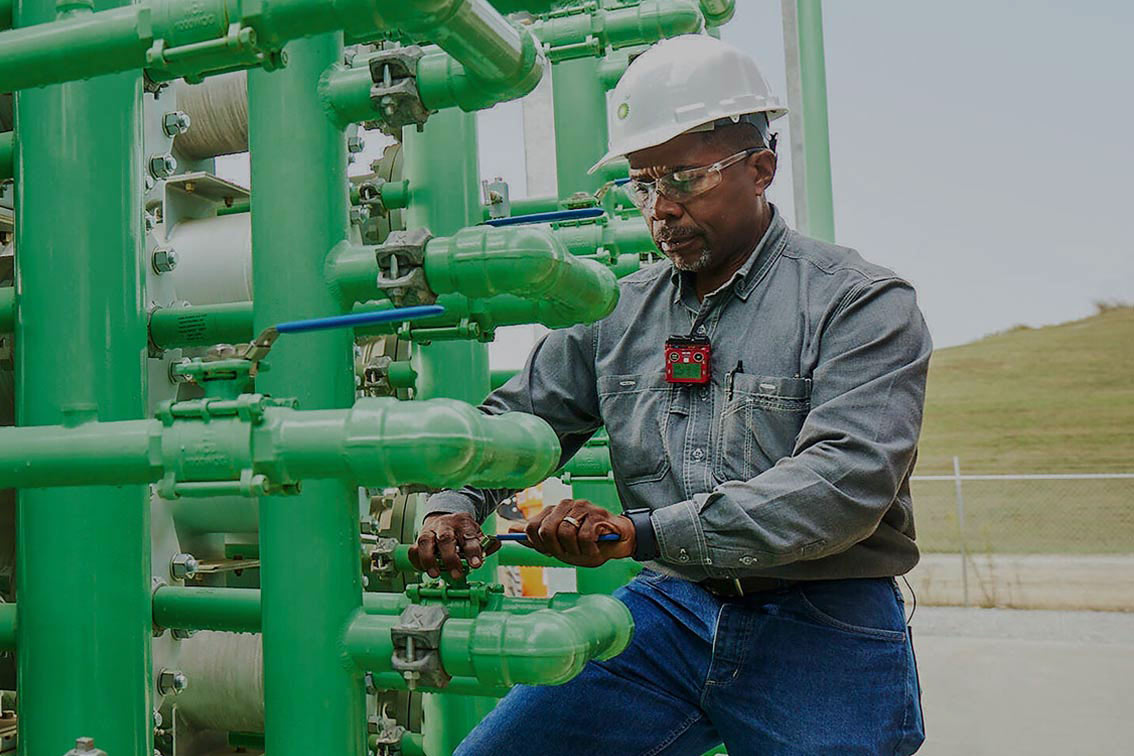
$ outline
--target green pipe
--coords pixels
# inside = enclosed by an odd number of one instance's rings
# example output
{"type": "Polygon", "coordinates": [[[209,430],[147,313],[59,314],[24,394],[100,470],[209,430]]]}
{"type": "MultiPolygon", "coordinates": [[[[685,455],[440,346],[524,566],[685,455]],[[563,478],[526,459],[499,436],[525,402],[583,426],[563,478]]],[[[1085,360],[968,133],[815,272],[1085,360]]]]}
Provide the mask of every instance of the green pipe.
{"type": "Polygon", "coordinates": [[[559,197],[566,197],[581,190],[593,194],[603,186],[605,179],[598,175],[588,175],[587,170],[607,152],[607,119],[606,94],[599,77],[599,59],[591,57],[559,62],[552,69],[555,131],[557,186],[559,197]]]}
{"type": "Polygon", "coordinates": [[[736,0],[700,0],[700,9],[705,18],[706,24],[712,27],[718,27],[723,25],[732,19],[735,13],[736,4],[736,0]]]}
{"type": "Polygon", "coordinates": [[[490,383],[492,391],[498,389],[514,377],[519,371],[512,369],[492,369],[490,372],[490,383]]]}
{"type": "Polygon", "coordinates": [[[0,332],[7,333],[12,333],[15,328],[16,314],[15,287],[10,286],[0,287],[0,332]]]}
{"type": "Polygon", "coordinates": [[[562,469],[562,473],[571,476],[572,482],[574,478],[608,478],[612,470],[609,447],[606,443],[598,444],[591,442],[582,447],[579,451],[562,469]]]}
{"type": "Polygon", "coordinates": [[[426,36],[462,64],[472,77],[488,84],[515,82],[530,91],[537,85],[542,74],[542,56],[534,38],[527,32],[509,22],[485,0],[381,0],[379,9],[389,25],[396,26],[412,34],[426,36]]]}
{"type": "MultiPolygon", "coordinates": [[[[610,596],[581,596],[573,606],[563,610],[543,609],[525,614],[485,611],[472,618],[451,617],[443,625],[440,646],[442,667],[453,677],[471,678],[487,687],[504,687],[519,684],[561,684],[578,675],[588,661],[609,659],[624,650],[633,634],[633,621],[626,606],[610,596]]],[[[389,671],[393,649],[390,630],[398,621],[397,617],[360,613],[351,622],[345,638],[346,650],[360,668],[378,672],[389,671]]]]}
{"type": "MultiPolygon", "coordinates": [[[[149,322],[149,333],[152,343],[160,349],[170,349],[182,346],[196,345],[205,346],[223,343],[243,343],[252,340],[252,312],[251,303],[240,303],[157,309],[151,314],[149,322]]],[[[2,296],[5,290],[0,287],[0,316],[5,312],[2,296]]],[[[0,319],[0,328],[4,322],[0,319]]]]}
{"type": "Polygon", "coordinates": [[[608,315],[617,303],[618,287],[615,277],[605,266],[570,254],[566,246],[548,228],[537,226],[517,226],[502,228],[480,226],[463,229],[451,237],[433,239],[428,243],[424,262],[426,277],[430,287],[437,294],[459,293],[468,297],[482,299],[502,294],[511,294],[529,299],[539,299],[561,308],[571,308],[583,322],[592,322],[608,315]]]}
{"type": "MultiPolygon", "coordinates": [[[[145,279],[142,275],[142,83],[139,71],[15,93],[16,175],[16,247],[25,251],[16,262],[18,316],[15,329],[17,422],[24,427],[5,430],[36,432],[38,426],[96,417],[104,421],[138,422],[146,413],[145,279]],[[61,186],[82,199],[67,209],[67,222],[59,222],[61,186]]],[[[20,603],[16,632],[21,751],[28,756],[58,756],[74,746],[77,737],[90,736],[109,754],[149,754],[153,753],[149,493],[143,484],[18,492],[16,590],[20,603]]],[[[23,60],[13,70],[13,40],[35,38],[39,23],[56,19],[55,0],[24,0],[15,7],[17,29],[1,33],[0,57],[7,72],[36,76],[40,73],[23,60]]],[[[54,49],[54,55],[87,66],[85,46],[54,49]]],[[[117,0],[99,0],[106,14],[130,13],[132,8],[110,8],[117,0]]],[[[92,14],[76,12],[64,24],[81,27],[92,14]]]]}
{"type": "Polygon", "coordinates": [[[0,133],[0,181],[13,178],[14,174],[14,131],[0,133]]]}
{"type": "Polygon", "coordinates": [[[534,89],[542,77],[543,57],[532,58],[530,68],[520,68],[513,77],[497,80],[484,80],[473,75],[452,56],[442,53],[431,53],[422,57],[417,66],[416,73],[418,91],[424,106],[433,111],[454,107],[470,112],[486,109],[500,103],[523,97],[534,89]]]}
{"type": "MultiPolygon", "coordinates": [[[[230,402],[210,401],[211,415],[202,416],[202,402],[176,404],[166,419],[0,428],[0,488],[154,483],[165,476],[174,496],[196,496],[198,484],[211,484],[213,488],[202,493],[236,493],[243,472],[265,477],[268,492],[297,481],[334,479],[377,487],[417,484],[443,488],[468,484],[524,487],[538,482],[555,469],[560,453],[556,436],[540,418],[518,412],[488,417],[467,403],[442,399],[408,405],[391,398],[359,398],[350,409],[298,411],[287,407],[269,406],[256,396],[230,402]]],[[[265,487],[252,481],[246,495],[265,487]]],[[[281,508],[278,499],[270,507],[281,508]]]]}
{"type": "Polygon", "coordinates": [[[16,604],[8,603],[4,603],[0,605],[0,651],[10,651],[15,650],[16,646],[17,630],[17,608],[16,604]]]}
{"type": "MultiPolygon", "coordinates": [[[[352,617],[360,611],[362,591],[358,554],[358,494],[339,464],[332,464],[328,476],[340,479],[313,481],[294,496],[261,501],[259,534],[263,637],[266,751],[281,756],[327,753],[362,756],[366,753],[365,693],[360,674],[342,663],[342,636],[352,617]],[[295,595],[306,595],[302,614],[296,612],[295,595]],[[303,569],[296,569],[296,558],[303,558],[303,569]]],[[[288,68],[275,74],[251,70],[248,80],[252,197],[254,324],[257,332],[284,320],[317,317],[345,311],[329,287],[310,285],[323,275],[326,255],[348,235],[347,151],[342,126],[331,121],[318,91],[324,72],[344,56],[341,32],[290,42],[288,68]],[[294,145],[303,144],[303,155],[295,156],[294,145]]],[[[257,377],[260,390],[294,397],[324,420],[311,423],[291,439],[326,464],[357,444],[370,445],[384,443],[384,425],[374,426],[339,447],[338,454],[312,441],[336,443],[326,424],[351,405],[354,389],[351,331],[340,329],[287,336],[274,344],[270,370],[257,377]]]]}
{"type": "Polygon", "coordinates": [[[255,633],[261,630],[261,610],[260,589],[163,586],[153,592],[153,624],[160,628],[167,628],[255,633]]]}
{"type": "Polygon", "coordinates": [[[554,62],[575,58],[600,56],[606,47],[620,48],[630,46],[651,44],[665,38],[702,31],[704,21],[699,7],[694,0],[645,0],[637,5],[610,9],[598,8],[585,12],[554,13],[533,23],[531,29],[538,39],[549,48],[548,55],[554,62]]]}
{"type": "Polygon", "coordinates": [[[802,116],[803,126],[804,170],[807,201],[808,233],[819,239],[834,242],[835,236],[832,180],[821,0],[797,0],[798,37],[803,111],[802,116]]]}

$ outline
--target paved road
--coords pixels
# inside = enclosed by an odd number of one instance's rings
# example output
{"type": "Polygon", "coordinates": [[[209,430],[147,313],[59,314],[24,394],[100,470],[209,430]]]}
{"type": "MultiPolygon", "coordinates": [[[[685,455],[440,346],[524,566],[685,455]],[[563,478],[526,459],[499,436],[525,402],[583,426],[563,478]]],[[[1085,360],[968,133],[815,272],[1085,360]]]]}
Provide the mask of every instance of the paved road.
{"type": "Polygon", "coordinates": [[[918,608],[912,622],[920,670],[928,739],[919,754],[926,756],[1110,756],[1134,753],[1134,613],[1031,611],[996,609],[967,609],[923,606],[918,608]]]}

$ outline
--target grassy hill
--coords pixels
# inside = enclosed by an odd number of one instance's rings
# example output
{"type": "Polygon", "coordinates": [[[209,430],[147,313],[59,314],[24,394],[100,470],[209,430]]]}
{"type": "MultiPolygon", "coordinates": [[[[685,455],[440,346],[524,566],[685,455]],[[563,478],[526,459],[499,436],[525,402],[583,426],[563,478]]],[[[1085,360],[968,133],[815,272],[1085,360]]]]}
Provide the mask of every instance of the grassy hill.
{"type": "Polygon", "coordinates": [[[965,345],[938,350],[932,356],[927,389],[927,403],[917,471],[921,475],[952,473],[952,456],[958,456],[966,473],[1134,472],[1134,307],[1103,307],[1098,314],[1081,320],[1034,329],[1022,326],[965,345]]]}

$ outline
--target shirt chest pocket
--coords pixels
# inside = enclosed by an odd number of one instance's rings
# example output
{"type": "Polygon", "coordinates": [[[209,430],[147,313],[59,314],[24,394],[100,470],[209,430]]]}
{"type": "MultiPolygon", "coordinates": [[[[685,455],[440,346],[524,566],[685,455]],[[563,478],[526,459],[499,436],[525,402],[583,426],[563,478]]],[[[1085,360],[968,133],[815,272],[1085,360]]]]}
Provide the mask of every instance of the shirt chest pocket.
{"type": "Polygon", "coordinates": [[[671,397],[670,385],[666,382],[664,374],[660,372],[648,374],[600,376],[597,383],[600,410],[610,441],[612,467],[618,479],[625,485],[659,481],[669,473],[670,465],[665,443],[671,397]]]}
{"type": "Polygon", "coordinates": [[[717,451],[714,464],[714,474],[720,482],[731,480],[747,480],[772,467],[778,460],[791,455],[804,421],[810,409],[811,381],[807,379],[749,375],[741,373],[734,376],[731,400],[726,396],[725,407],[717,422],[717,451]]]}

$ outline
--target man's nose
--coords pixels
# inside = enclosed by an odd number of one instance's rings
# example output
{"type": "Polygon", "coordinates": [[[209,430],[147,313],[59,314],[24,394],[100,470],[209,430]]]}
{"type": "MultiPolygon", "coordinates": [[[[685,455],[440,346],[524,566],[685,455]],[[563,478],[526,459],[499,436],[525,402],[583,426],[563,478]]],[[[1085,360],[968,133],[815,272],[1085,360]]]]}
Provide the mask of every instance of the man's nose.
{"type": "Polygon", "coordinates": [[[659,193],[655,193],[650,211],[650,216],[651,220],[662,220],[678,218],[683,215],[684,209],[681,205],[666,198],[659,193]]]}

